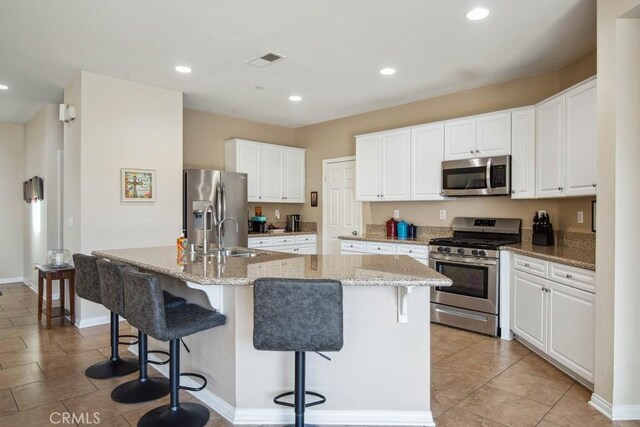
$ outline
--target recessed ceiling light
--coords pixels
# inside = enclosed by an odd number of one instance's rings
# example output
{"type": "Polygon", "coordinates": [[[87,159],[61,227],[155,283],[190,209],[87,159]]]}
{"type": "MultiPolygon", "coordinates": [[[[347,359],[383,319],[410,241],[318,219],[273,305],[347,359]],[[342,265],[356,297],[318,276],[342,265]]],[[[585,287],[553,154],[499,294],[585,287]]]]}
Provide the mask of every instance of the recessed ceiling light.
{"type": "Polygon", "coordinates": [[[8,90],[9,88],[8,86],[1,84],[0,85],[0,90],[8,90]]]}
{"type": "Polygon", "coordinates": [[[298,102],[302,100],[302,97],[298,95],[292,95],[287,99],[291,100],[289,101],[298,102]]]}
{"type": "Polygon", "coordinates": [[[191,73],[192,69],[190,67],[186,66],[176,66],[175,69],[177,72],[182,73],[191,73]]]}
{"type": "Polygon", "coordinates": [[[480,20],[485,18],[489,15],[490,11],[484,8],[479,7],[470,11],[466,14],[466,18],[469,20],[480,20]]]}
{"type": "Polygon", "coordinates": [[[395,69],[390,67],[387,67],[380,70],[380,74],[385,75],[391,75],[395,74],[396,70],[395,69]]]}

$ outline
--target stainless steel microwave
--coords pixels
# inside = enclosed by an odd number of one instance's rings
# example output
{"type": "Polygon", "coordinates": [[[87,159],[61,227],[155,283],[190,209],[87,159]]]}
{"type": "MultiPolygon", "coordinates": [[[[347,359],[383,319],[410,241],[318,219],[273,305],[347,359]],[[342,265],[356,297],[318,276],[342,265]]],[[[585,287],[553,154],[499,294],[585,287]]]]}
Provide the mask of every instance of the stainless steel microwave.
{"type": "Polygon", "coordinates": [[[506,195],[510,194],[511,186],[511,156],[505,156],[478,158],[460,160],[442,161],[442,194],[446,196],[474,196],[497,195],[506,195]]]}

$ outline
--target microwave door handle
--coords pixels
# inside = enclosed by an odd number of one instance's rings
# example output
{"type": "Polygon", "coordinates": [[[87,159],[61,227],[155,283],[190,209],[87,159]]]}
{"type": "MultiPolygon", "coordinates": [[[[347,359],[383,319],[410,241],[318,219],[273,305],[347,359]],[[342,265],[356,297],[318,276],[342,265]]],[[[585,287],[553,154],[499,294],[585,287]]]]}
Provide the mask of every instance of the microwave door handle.
{"type": "Polygon", "coordinates": [[[487,162],[486,171],[486,186],[489,193],[492,193],[491,182],[490,176],[492,164],[492,160],[490,157],[487,162]]]}

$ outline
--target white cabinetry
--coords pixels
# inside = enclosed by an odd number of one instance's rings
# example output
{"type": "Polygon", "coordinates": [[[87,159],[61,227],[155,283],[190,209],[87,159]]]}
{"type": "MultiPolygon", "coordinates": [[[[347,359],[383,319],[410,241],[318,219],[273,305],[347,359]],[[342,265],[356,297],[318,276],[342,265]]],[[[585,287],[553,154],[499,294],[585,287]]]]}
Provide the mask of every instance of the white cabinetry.
{"type": "Polygon", "coordinates": [[[511,328],[518,337],[547,355],[558,363],[589,382],[593,382],[593,374],[595,345],[594,341],[595,325],[594,293],[582,289],[595,289],[593,281],[594,275],[591,271],[514,254],[511,295],[511,328]]]}
{"type": "Polygon", "coordinates": [[[248,240],[248,247],[273,251],[308,255],[313,255],[317,254],[317,234],[305,234],[303,235],[283,235],[271,236],[249,237],[248,240]]]}
{"type": "Polygon", "coordinates": [[[595,195],[596,187],[596,124],[597,120],[596,101],[596,80],[587,83],[573,89],[566,93],[566,165],[565,196],[573,196],[595,195]]]}
{"type": "Polygon", "coordinates": [[[536,135],[536,192],[538,198],[572,196],[587,196],[596,195],[596,80],[593,79],[538,105],[536,111],[537,130],[536,135]]]}
{"type": "Polygon", "coordinates": [[[445,122],[445,160],[456,160],[478,157],[499,156],[511,154],[511,112],[507,111],[458,119],[445,122]]]}
{"type": "Polygon", "coordinates": [[[512,132],[512,151],[511,166],[512,176],[511,187],[512,199],[532,199],[536,197],[535,186],[535,107],[528,107],[512,111],[512,124],[511,128],[512,132]]]}
{"type": "Polygon", "coordinates": [[[411,200],[442,200],[442,182],[441,163],[444,159],[444,123],[435,123],[427,125],[413,127],[411,130],[411,200]]]}
{"type": "Polygon", "coordinates": [[[356,137],[356,199],[360,201],[389,201],[408,200],[410,196],[410,129],[402,129],[394,131],[384,132],[378,134],[356,137]]]}
{"type": "Polygon", "coordinates": [[[428,265],[428,246],[422,245],[417,245],[405,243],[369,242],[361,240],[349,240],[345,239],[341,241],[341,254],[345,255],[356,254],[400,255],[406,255],[415,259],[423,264],[428,265]]]}
{"type": "Polygon", "coordinates": [[[304,203],[305,188],[305,150],[303,149],[263,143],[238,139],[225,140],[225,170],[232,172],[239,172],[248,174],[248,202],[304,203]]]}

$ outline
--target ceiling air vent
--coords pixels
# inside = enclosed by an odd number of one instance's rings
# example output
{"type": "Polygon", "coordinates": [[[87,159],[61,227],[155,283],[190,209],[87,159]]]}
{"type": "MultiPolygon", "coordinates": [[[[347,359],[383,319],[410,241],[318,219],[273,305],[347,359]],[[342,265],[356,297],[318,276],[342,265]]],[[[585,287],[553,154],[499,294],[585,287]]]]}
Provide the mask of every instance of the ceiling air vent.
{"type": "Polygon", "coordinates": [[[271,52],[267,52],[263,54],[248,61],[248,64],[258,67],[264,67],[286,58],[284,56],[271,52]]]}

